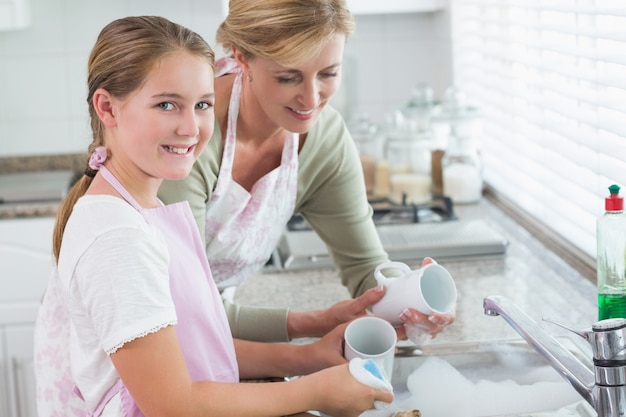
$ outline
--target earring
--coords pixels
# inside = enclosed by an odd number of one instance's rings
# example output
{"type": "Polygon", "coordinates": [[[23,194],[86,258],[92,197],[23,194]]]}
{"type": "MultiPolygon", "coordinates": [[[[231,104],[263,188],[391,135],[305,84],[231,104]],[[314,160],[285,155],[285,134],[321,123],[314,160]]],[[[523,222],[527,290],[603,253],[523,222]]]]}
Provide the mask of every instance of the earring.
{"type": "Polygon", "coordinates": [[[246,79],[248,82],[252,82],[252,80],[249,74],[246,74],[246,79]]]}

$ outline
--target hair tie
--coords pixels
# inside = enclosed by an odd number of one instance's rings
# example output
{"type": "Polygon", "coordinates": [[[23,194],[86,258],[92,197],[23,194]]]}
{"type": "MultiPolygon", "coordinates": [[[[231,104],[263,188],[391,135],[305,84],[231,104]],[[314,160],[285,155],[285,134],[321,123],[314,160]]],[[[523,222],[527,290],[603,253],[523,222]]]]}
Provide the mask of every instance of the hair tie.
{"type": "Polygon", "coordinates": [[[107,151],[105,147],[99,146],[93,151],[89,159],[88,165],[90,169],[95,171],[99,170],[107,158],[107,151]]]}

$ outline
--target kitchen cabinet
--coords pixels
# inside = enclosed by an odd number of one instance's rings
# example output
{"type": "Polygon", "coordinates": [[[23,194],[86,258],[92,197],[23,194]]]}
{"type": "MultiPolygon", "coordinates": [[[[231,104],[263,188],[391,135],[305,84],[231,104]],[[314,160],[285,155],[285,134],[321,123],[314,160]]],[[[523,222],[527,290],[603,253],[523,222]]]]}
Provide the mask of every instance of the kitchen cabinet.
{"type": "Polygon", "coordinates": [[[31,21],[29,0],[0,0],[0,30],[13,30],[22,29],[30,26],[31,21]]]}
{"type": "Polygon", "coordinates": [[[16,325],[6,326],[4,330],[5,345],[7,349],[5,356],[7,360],[5,364],[6,368],[5,373],[5,379],[7,398],[6,402],[8,406],[7,416],[26,417],[37,417],[35,390],[35,382],[33,360],[33,342],[34,324],[28,325],[16,325]]]}
{"type": "Polygon", "coordinates": [[[52,251],[52,232],[55,218],[49,217],[0,220],[0,265],[2,269],[0,276],[0,417],[36,417],[35,384],[33,360],[34,326],[39,305],[53,264],[52,251]]]}
{"type": "Polygon", "coordinates": [[[356,15],[363,14],[381,14],[404,13],[432,12],[442,10],[446,8],[448,4],[448,0],[387,0],[383,1],[377,0],[347,0],[348,7],[352,13],[356,15]]]}

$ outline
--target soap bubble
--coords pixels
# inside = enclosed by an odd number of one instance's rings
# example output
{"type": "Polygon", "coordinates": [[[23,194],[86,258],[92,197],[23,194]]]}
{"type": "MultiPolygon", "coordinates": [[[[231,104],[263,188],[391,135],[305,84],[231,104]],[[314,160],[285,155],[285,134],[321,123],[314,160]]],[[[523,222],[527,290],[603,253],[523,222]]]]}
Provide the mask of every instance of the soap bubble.
{"type": "Polygon", "coordinates": [[[427,344],[432,340],[432,336],[429,331],[430,329],[426,326],[416,323],[414,324],[406,324],[405,327],[407,338],[413,343],[418,346],[423,346],[427,344]]]}
{"type": "Polygon", "coordinates": [[[410,374],[407,380],[407,386],[412,396],[402,403],[401,408],[406,409],[419,409],[423,416],[434,417],[440,416],[445,417],[467,417],[471,401],[472,389],[473,384],[469,381],[455,368],[444,360],[434,357],[430,357],[420,367],[410,374]]]}
{"type": "Polygon", "coordinates": [[[409,375],[406,383],[411,395],[399,405],[401,409],[419,409],[425,417],[480,417],[529,413],[540,411],[554,410],[581,400],[581,398],[572,387],[563,380],[554,381],[554,371],[547,366],[533,372],[534,380],[546,381],[525,385],[512,380],[491,381],[483,379],[474,382],[465,377],[455,368],[444,360],[436,357],[429,357],[423,364],[409,375]]]}

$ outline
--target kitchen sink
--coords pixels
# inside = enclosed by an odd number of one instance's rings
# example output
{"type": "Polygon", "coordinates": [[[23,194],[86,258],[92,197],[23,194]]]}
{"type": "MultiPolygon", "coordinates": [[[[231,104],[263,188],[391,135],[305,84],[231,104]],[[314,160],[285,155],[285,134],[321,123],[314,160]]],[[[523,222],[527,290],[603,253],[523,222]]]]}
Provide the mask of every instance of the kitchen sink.
{"type": "MultiPolygon", "coordinates": [[[[395,357],[392,384],[394,388],[395,398],[392,409],[419,409],[424,417],[434,417],[523,416],[596,416],[595,411],[574,389],[549,363],[522,339],[485,342],[426,345],[418,348],[414,345],[401,345],[395,357]]],[[[588,367],[592,367],[590,347],[567,336],[555,338],[588,367]]],[[[384,413],[372,411],[371,416],[384,415],[384,413]]]]}

